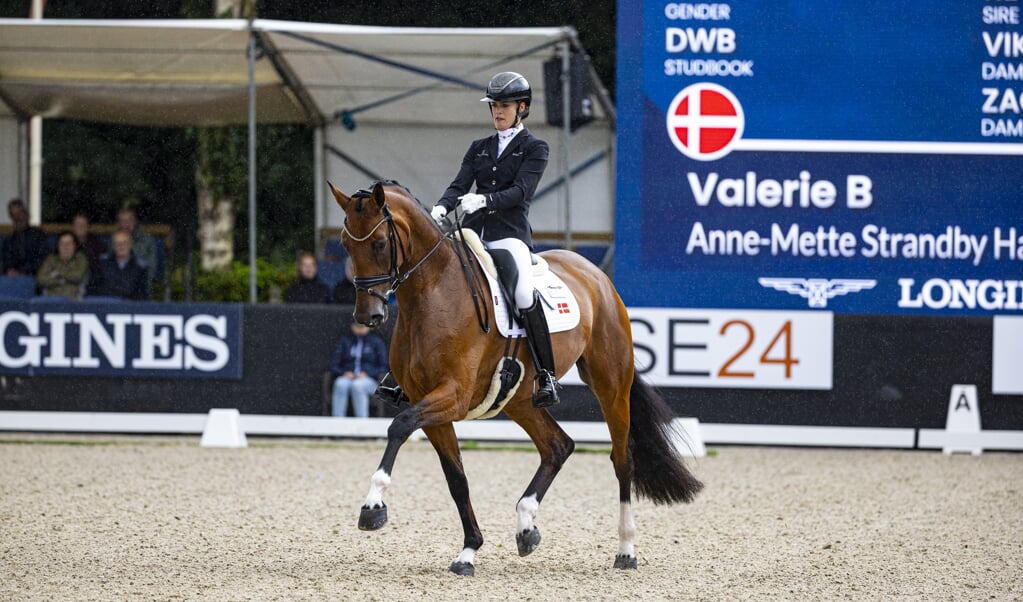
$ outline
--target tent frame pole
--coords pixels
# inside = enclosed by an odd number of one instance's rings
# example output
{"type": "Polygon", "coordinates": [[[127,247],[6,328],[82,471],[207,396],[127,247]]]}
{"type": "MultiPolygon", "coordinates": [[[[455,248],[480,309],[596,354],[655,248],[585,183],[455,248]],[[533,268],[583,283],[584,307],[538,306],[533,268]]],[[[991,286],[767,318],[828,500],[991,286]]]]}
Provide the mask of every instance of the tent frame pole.
{"type": "Polygon", "coordinates": [[[257,299],[256,206],[256,101],[255,78],[256,46],[256,33],[250,28],[248,51],[249,75],[248,108],[248,219],[249,241],[249,262],[250,268],[249,281],[250,303],[255,304],[257,299]]]}
{"type": "Polygon", "coordinates": [[[571,218],[571,173],[570,156],[569,152],[571,133],[571,51],[569,41],[567,39],[560,43],[561,60],[562,116],[561,147],[562,151],[561,155],[564,198],[564,223],[565,227],[564,248],[568,250],[573,250],[573,244],[571,218]]]}

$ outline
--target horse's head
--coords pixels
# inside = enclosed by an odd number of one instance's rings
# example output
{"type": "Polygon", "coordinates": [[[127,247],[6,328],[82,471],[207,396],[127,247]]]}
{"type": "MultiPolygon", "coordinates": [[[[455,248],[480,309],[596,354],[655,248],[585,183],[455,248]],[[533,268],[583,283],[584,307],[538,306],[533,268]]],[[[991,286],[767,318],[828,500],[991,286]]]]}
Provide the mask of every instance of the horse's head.
{"type": "Polygon", "coordinates": [[[357,291],[354,316],[357,321],[374,328],[388,319],[388,295],[407,277],[406,273],[410,241],[413,229],[409,221],[414,213],[409,206],[418,203],[400,187],[387,187],[378,181],[370,190],[360,190],[349,197],[328,182],[332,194],[345,215],[342,242],[352,260],[355,287],[357,291]]]}

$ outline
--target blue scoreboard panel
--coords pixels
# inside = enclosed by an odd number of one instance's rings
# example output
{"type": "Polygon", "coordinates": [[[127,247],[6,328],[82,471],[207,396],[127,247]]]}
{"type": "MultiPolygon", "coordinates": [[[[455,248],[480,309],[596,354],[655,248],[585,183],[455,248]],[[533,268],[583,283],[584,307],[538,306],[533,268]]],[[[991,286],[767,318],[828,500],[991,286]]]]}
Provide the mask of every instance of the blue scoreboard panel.
{"type": "Polygon", "coordinates": [[[735,308],[869,314],[976,315],[1023,314],[1023,34],[1018,0],[955,0],[926,4],[896,0],[863,0],[854,3],[749,0],[727,3],[692,3],[619,0],[617,92],[618,121],[615,282],[628,307],[735,308]]]}

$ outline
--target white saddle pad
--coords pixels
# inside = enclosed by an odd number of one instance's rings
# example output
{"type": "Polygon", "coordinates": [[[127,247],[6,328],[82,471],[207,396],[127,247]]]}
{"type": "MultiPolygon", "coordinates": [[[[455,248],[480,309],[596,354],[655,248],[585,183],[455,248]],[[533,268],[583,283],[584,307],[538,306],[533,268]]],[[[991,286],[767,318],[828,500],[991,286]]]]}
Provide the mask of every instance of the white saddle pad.
{"type": "MultiPolygon", "coordinates": [[[[547,262],[541,256],[533,255],[534,262],[533,269],[534,286],[541,296],[550,333],[566,331],[575,328],[579,323],[579,307],[576,297],[559,276],[550,270],[547,262]]],[[[479,261],[487,278],[490,288],[496,323],[501,334],[506,337],[525,336],[525,330],[516,322],[509,326],[509,308],[500,292],[496,271],[492,258],[475,231],[463,229],[457,232],[467,243],[479,261]]]]}

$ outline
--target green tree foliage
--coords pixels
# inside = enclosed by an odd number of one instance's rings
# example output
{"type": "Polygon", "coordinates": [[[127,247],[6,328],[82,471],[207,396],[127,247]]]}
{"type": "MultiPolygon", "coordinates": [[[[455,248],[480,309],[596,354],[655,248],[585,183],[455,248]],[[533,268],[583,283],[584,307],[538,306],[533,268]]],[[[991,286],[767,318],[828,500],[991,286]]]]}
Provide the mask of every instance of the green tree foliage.
{"type": "MultiPolygon", "coordinates": [[[[230,269],[207,272],[195,271],[194,288],[191,292],[191,298],[196,301],[215,302],[249,302],[250,271],[249,264],[235,261],[230,269]]],[[[258,302],[268,302],[275,294],[278,296],[298,279],[294,263],[271,263],[259,257],[257,261],[256,285],[258,302]]],[[[185,299],[185,274],[183,269],[179,268],[170,274],[171,299],[185,299]]]]}

